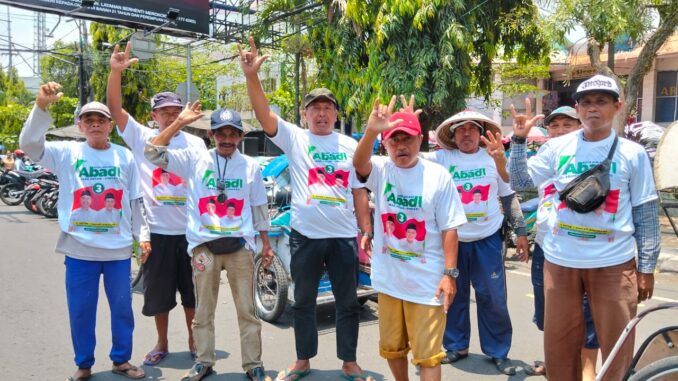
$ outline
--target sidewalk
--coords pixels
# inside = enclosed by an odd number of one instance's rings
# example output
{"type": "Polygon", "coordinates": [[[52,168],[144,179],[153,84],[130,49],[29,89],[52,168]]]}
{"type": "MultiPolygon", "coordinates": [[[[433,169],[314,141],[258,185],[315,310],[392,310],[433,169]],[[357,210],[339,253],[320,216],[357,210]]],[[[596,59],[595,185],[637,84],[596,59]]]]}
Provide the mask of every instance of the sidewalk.
{"type": "MultiPolygon", "coordinates": [[[[658,260],[657,270],[660,272],[671,272],[678,273],[678,238],[672,228],[666,215],[660,210],[660,214],[661,246],[661,251],[658,260]]],[[[674,223],[678,223],[678,217],[674,217],[674,223]]]]}

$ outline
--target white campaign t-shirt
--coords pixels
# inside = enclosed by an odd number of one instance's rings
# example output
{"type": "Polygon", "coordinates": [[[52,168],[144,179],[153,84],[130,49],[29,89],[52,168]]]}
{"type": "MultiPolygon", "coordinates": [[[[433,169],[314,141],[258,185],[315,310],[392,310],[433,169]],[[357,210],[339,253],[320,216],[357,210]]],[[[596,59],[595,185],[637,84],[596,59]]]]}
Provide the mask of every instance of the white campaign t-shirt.
{"type": "Polygon", "coordinates": [[[494,161],[489,155],[484,148],[480,148],[478,152],[471,154],[465,154],[458,150],[440,150],[429,153],[424,153],[423,157],[439,164],[446,168],[452,176],[462,202],[468,223],[458,229],[459,238],[460,242],[472,242],[491,236],[501,227],[504,217],[501,211],[498,198],[513,194],[508,183],[504,182],[499,175],[494,161]]]}
{"type": "MultiPolygon", "coordinates": [[[[181,177],[173,173],[163,173],[162,169],[149,162],[144,156],[144,148],[147,141],[159,134],[159,129],[151,129],[137,122],[133,117],[129,116],[128,122],[123,133],[118,132],[125,142],[131,149],[141,177],[141,182],[150,230],[154,233],[168,235],[181,235],[186,233],[186,202],[187,198],[186,191],[186,185],[181,177]]],[[[189,147],[198,150],[206,150],[203,140],[193,135],[181,131],[171,139],[168,147],[172,149],[185,148],[189,147]]]]}
{"type": "Polygon", "coordinates": [[[535,225],[535,242],[543,248],[543,240],[550,229],[549,226],[553,226],[553,222],[552,220],[556,215],[555,211],[559,203],[558,194],[553,183],[547,182],[538,187],[538,191],[539,203],[537,211],[537,215],[535,225]]]}
{"type": "Polygon", "coordinates": [[[194,248],[203,243],[226,237],[236,238],[240,237],[244,239],[252,250],[256,251],[255,236],[251,208],[267,204],[267,197],[259,165],[253,158],[241,154],[236,150],[228,160],[216,154],[215,150],[198,150],[190,148],[167,150],[168,170],[180,176],[186,180],[188,188],[188,198],[187,202],[188,224],[186,234],[188,244],[188,252],[191,256],[194,248]],[[220,191],[217,186],[223,184],[225,199],[223,203],[219,199],[220,191]],[[219,167],[215,161],[219,159],[219,167]]]}
{"type": "Polygon", "coordinates": [[[325,136],[315,135],[278,117],[278,130],[276,136],[269,138],[288,155],[292,186],[291,227],[310,239],[331,238],[344,238],[355,237],[357,232],[357,223],[353,211],[353,203],[352,188],[364,187],[356,178],[352,161],[357,142],[350,137],[334,132],[325,136]]]}
{"type": "MultiPolygon", "coordinates": [[[[620,137],[613,159],[610,172],[611,187],[605,202],[596,210],[585,214],[575,213],[555,196],[556,207],[551,210],[552,218],[548,218],[549,229],[543,240],[543,247],[546,259],[557,265],[574,268],[597,268],[617,265],[634,258],[635,252],[634,227],[632,217],[632,208],[657,198],[656,191],[649,159],[641,146],[620,137]]],[[[615,136],[613,131],[608,138],[595,142],[588,142],[583,139],[583,129],[551,140],[542,146],[537,155],[528,161],[529,174],[537,186],[551,181],[559,191],[580,174],[604,160],[607,156],[615,136]]]]}
{"type": "Polygon", "coordinates": [[[131,228],[131,212],[130,201],[142,197],[138,173],[131,151],[112,143],[107,150],[95,150],[83,142],[47,142],[40,163],[55,173],[59,179],[58,219],[61,230],[70,235],[83,245],[105,249],[116,249],[128,247],[133,243],[131,228]],[[109,212],[106,208],[107,203],[111,203],[109,212]]]}
{"type": "Polygon", "coordinates": [[[450,175],[440,166],[425,160],[419,160],[414,167],[406,169],[397,167],[390,159],[383,157],[372,157],[372,171],[365,185],[373,192],[376,207],[375,212],[371,281],[374,288],[378,291],[406,301],[429,305],[441,305],[443,301],[434,299],[436,291],[443,274],[445,263],[442,242],[442,231],[455,228],[467,222],[460,199],[450,175]]]}

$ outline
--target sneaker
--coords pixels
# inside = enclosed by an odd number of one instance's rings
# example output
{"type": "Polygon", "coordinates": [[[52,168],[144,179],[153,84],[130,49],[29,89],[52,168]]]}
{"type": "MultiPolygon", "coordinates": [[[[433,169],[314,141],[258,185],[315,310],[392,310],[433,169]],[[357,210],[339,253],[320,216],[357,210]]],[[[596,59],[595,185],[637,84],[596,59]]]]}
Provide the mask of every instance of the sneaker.
{"type": "Polygon", "coordinates": [[[270,377],[265,374],[265,369],[261,366],[248,370],[246,373],[246,375],[250,381],[273,381],[270,377]]]}
{"type": "Polygon", "coordinates": [[[208,376],[214,373],[212,366],[206,366],[200,363],[195,363],[191,369],[185,374],[181,381],[199,381],[208,376]]]}

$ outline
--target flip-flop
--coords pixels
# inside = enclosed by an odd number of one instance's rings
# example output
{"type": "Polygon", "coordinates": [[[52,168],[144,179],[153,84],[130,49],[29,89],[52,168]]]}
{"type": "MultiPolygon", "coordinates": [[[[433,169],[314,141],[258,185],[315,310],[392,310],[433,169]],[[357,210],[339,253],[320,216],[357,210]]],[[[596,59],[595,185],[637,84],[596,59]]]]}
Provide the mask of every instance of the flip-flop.
{"type": "Polygon", "coordinates": [[[88,381],[91,377],[91,373],[89,376],[83,377],[74,378],[73,376],[68,377],[66,380],[67,381],[88,381]]]}
{"type": "Polygon", "coordinates": [[[524,367],[524,371],[527,375],[531,376],[546,375],[546,368],[544,362],[540,361],[535,361],[533,365],[528,365],[524,367]]]}
{"type": "Polygon", "coordinates": [[[342,373],[342,378],[349,381],[356,381],[360,379],[360,380],[367,381],[374,381],[374,379],[366,373],[360,374],[350,374],[342,373]]]}
{"type": "Polygon", "coordinates": [[[299,370],[295,370],[285,369],[284,374],[284,375],[281,379],[279,374],[277,378],[275,379],[278,381],[297,381],[310,374],[311,370],[309,369],[303,371],[299,370]]]}
{"type": "Polygon", "coordinates": [[[143,364],[149,366],[154,366],[160,363],[169,353],[170,352],[160,351],[152,351],[146,354],[144,359],[143,364]]]}
{"type": "Polygon", "coordinates": [[[112,371],[112,373],[119,375],[121,375],[131,379],[141,379],[146,377],[145,373],[140,374],[142,375],[137,376],[133,376],[128,373],[131,371],[136,371],[140,369],[136,366],[130,364],[129,363],[130,367],[125,369],[121,369],[117,366],[113,366],[112,371]]]}

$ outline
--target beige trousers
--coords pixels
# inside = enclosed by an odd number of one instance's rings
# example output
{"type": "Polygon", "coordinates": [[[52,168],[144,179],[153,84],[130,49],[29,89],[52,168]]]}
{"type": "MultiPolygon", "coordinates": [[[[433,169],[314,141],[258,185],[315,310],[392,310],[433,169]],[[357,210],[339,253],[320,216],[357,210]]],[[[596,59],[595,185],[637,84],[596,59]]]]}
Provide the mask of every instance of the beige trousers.
{"type": "Polygon", "coordinates": [[[193,333],[197,351],[197,361],[207,366],[212,366],[216,363],[215,344],[215,310],[217,304],[221,270],[225,270],[235,304],[240,334],[240,339],[243,370],[247,371],[256,367],[262,366],[261,355],[262,351],[261,334],[261,322],[255,315],[253,282],[254,274],[254,257],[252,252],[244,248],[234,253],[222,255],[215,255],[204,245],[200,245],[193,250],[192,266],[196,297],[196,309],[193,324],[193,333]]]}

